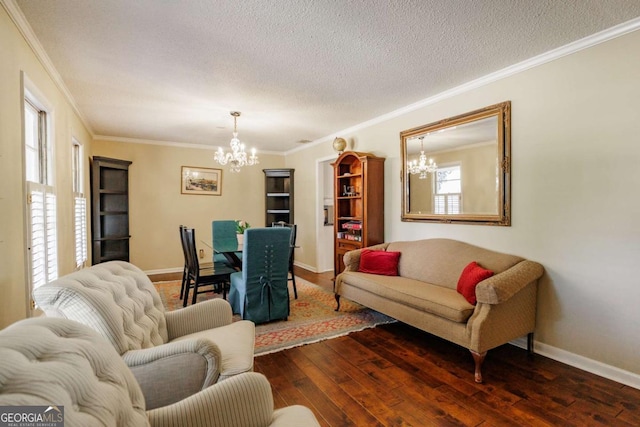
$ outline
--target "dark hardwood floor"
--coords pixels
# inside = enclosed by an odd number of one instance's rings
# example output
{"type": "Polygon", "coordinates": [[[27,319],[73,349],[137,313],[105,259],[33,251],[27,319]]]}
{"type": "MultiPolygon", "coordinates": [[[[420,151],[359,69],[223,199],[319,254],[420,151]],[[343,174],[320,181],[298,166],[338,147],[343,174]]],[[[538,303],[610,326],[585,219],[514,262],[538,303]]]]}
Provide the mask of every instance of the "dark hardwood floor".
{"type": "MultiPolygon", "coordinates": [[[[300,403],[311,408],[322,426],[617,426],[640,426],[640,390],[625,386],[538,355],[528,357],[526,351],[511,345],[505,345],[490,351],[484,364],[485,384],[476,384],[473,379],[473,362],[468,350],[401,323],[395,323],[351,334],[346,336],[258,357],[255,363],[256,371],[266,374],[272,385],[276,408],[300,403]]],[[[296,268],[297,275],[326,288],[332,289],[332,274],[315,274],[296,268]]]]}

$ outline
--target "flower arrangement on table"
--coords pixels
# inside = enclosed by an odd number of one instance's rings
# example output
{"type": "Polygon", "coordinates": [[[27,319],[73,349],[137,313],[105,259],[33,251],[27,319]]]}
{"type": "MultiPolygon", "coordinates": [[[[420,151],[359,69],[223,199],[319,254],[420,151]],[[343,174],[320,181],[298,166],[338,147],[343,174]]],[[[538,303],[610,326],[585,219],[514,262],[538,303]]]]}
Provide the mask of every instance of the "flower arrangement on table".
{"type": "Polygon", "coordinates": [[[251,227],[249,223],[243,220],[236,220],[236,233],[239,234],[244,234],[244,231],[249,228],[251,227]]]}

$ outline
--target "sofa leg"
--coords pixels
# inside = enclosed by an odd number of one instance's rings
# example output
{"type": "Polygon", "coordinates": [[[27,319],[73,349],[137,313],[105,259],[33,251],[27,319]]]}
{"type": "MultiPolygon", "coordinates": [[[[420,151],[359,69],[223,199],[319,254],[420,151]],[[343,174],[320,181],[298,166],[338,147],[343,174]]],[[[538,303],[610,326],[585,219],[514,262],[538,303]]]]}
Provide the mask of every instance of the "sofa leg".
{"type": "Polygon", "coordinates": [[[528,356],[533,356],[534,354],[534,333],[532,332],[527,335],[527,348],[528,356]]]}
{"type": "Polygon", "coordinates": [[[337,303],[337,307],[336,307],[335,311],[339,311],[340,307],[340,295],[336,294],[334,294],[335,299],[337,303]]]}
{"type": "Polygon", "coordinates": [[[471,353],[473,357],[475,364],[475,371],[474,378],[476,383],[482,383],[483,381],[481,370],[482,365],[487,353],[488,352],[479,353],[472,350],[470,350],[471,353]]]}

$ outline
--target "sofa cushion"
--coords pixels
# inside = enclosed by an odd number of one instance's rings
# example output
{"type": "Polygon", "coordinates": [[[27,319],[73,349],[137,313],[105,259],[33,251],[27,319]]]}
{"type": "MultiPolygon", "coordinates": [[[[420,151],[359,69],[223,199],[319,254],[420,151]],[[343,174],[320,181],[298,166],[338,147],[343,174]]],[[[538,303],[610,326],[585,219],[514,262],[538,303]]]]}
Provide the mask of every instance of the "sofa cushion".
{"type": "Polygon", "coordinates": [[[494,275],[494,272],[483,268],[474,261],[469,263],[462,272],[458,281],[457,290],[471,305],[476,305],[476,297],[475,290],[478,283],[494,275]]]}
{"type": "Polygon", "coordinates": [[[363,249],[361,253],[359,267],[358,271],[365,273],[367,273],[390,276],[398,276],[398,261],[401,254],[400,252],[385,251],[377,250],[363,249]]]}
{"type": "Polygon", "coordinates": [[[399,276],[383,276],[366,273],[354,272],[342,272],[342,279],[343,283],[362,289],[390,300],[398,302],[422,311],[431,313],[455,322],[465,323],[474,311],[474,306],[467,302],[463,296],[453,289],[399,276]]]}
{"type": "Polygon", "coordinates": [[[447,287],[456,290],[460,273],[470,262],[474,261],[497,274],[507,270],[524,259],[520,257],[497,252],[482,248],[462,242],[448,239],[429,239],[416,241],[392,242],[387,247],[388,251],[402,251],[398,266],[398,272],[400,276],[447,287]]]}

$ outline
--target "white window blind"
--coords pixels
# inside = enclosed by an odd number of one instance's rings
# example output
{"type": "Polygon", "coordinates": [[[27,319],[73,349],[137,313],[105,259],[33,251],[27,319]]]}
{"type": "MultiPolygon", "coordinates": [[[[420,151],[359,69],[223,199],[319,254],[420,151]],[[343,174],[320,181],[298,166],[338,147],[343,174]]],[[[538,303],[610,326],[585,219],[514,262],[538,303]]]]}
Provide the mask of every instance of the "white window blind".
{"type": "Polygon", "coordinates": [[[460,214],[461,194],[457,193],[453,193],[451,194],[443,194],[434,196],[434,213],[439,214],[460,214]]]}
{"type": "Polygon", "coordinates": [[[75,200],[74,218],[75,226],[75,243],[76,265],[77,268],[81,268],[85,263],[87,259],[87,249],[86,244],[87,240],[86,207],[86,199],[83,197],[76,197],[75,200]]]}
{"type": "Polygon", "coordinates": [[[57,213],[55,189],[52,185],[54,178],[53,162],[49,161],[53,158],[52,142],[49,137],[49,117],[45,107],[33,94],[31,90],[25,88],[26,95],[24,101],[24,121],[25,125],[24,144],[26,165],[25,170],[25,176],[27,195],[27,210],[28,234],[26,239],[28,248],[27,258],[29,265],[31,290],[58,278],[57,239],[57,213]]]}
{"type": "Polygon", "coordinates": [[[76,269],[82,268],[87,260],[87,234],[86,207],[87,203],[83,193],[83,183],[82,152],[82,145],[74,139],[72,147],[72,172],[73,178],[72,182],[74,197],[74,229],[76,269]]]}
{"type": "Polygon", "coordinates": [[[58,275],[57,262],[56,210],[56,196],[52,193],[50,188],[30,182],[30,187],[28,209],[30,221],[30,257],[32,276],[32,284],[33,290],[49,281],[57,279],[58,275]]]}

